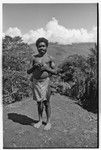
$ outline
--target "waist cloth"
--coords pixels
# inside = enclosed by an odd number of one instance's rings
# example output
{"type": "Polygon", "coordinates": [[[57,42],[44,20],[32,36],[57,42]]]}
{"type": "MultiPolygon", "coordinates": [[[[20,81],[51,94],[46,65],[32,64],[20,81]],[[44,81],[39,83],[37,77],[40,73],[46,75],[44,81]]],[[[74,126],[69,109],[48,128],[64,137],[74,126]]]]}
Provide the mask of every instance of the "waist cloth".
{"type": "Polygon", "coordinates": [[[38,102],[48,100],[48,98],[50,91],[49,85],[50,81],[50,78],[49,77],[44,79],[38,80],[33,78],[33,80],[31,84],[32,84],[31,88],[32,86],[33,100],[34,100],[38,102]]]}

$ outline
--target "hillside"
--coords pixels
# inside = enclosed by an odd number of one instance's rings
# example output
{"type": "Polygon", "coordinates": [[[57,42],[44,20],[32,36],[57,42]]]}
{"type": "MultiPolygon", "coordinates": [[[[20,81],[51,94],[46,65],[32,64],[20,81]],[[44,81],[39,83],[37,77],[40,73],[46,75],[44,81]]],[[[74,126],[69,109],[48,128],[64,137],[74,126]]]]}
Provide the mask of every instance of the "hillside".
{"type": "MultiPolygon", "coordinates": [[[[56,64],[59,63],[65,58],[69,56],[74,54],[78,54],[81,55],[86,56],[90,53],[89,49],[94,47],[94,44],[96,43],[76,43],[69,45],[59,45],[55,43],[54,45],[54,43],[50,43],[48,49],[48,54],[54,57],[56,61],[56,64]]],[[[35,44],[31,44],[30,46],[33,51],[37,52],[37,50],[35,44]]]]}
{"type": "MultiPolygon", "coordinates": [[[[98,146],[97,120],[97,112],[94,111],[98,109],[97,88],[97,47],[92,43],[83,43],[68,45],[61,45],[50,43],[48,49],[48,53],[54,57],[57,65],[67,56],[69,61],[64,62],[63,65],[61,76],[57,76],[53,78],[53,82],[51,83],[54,87],[56,93],[51,97],[52,114],[51,119],[52,126],[51,130],[47,132],[43,130],[44,122],[42,126],[39,130],[38,130],[31,125],[36,122],[38,118],[36,103],[32,99],[32,95],[30,83],[30,77],[27,73],[27,69],[32,65],[31,61],[36,50],[35,44],[30,46],[27,44],[22,42],[21,38],[19,37],[12,38],[7,35],[3,42],[3,105],[3,137],[4,139],[3,144],[4,148],[42,148],[47,147],[56,148],[93,147],[93,148],[98,146]],[[92,50],[88,50],[94,46],[96,47],[92,51],[92,55],[86,59],[82,55],[87,56],[92,50]],[[72,54],[80,54],[78,55],[74,55],[72,54]],[[87,108],[93,108],[92,110],[87,108]],[[67,89],[71,86],[71,88],[67,89]],[[68,56],[72,55],[71,57],[68,56]],[[60,93],[61,95],[57,94],[60,93]]],[[[45,116],[44,116],[43,120],[45,121],[45,116]]]]}
{"type": "MultiPolygon", "coordinates": [[[[43,125],[38,129],[34,128],[31,123],[35,123],[38,119],[37,110],[35,101],[33,101],[31,97],[23,101],[4,106],[3,113],[3,121],[4,119],[3,126],[3,144],[4,148],[11,148],[9,149],[16,148],[29,148],[27,149],[34,148],[96,148],[98,147],[97,126],[97,115],[89,112],[85,110],[78,105],[73,102],[75,101],[73,101],[67,97],[58,95],[53,95],[51,98],[51,104],[52,110],[51,121],[52,127],[48,132],[43,129],[45,124],[43,121],[43,125]]],[[[45,121],[45,113],[44,116],[43,120],[45,121]]]]}

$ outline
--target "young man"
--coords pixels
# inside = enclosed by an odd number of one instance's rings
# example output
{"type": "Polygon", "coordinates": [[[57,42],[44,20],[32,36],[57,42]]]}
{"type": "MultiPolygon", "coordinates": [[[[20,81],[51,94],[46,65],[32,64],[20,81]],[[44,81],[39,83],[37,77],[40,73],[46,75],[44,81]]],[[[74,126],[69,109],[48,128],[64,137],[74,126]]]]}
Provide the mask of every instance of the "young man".
{"type": "Polygon", "coordinates": [[[39,38],[36,42],[36,46],[38,51],[38,54],[34,55],[33,62],[33,67],[28,70],[27,71],[28,74],[30,74],[32,73],[31,79],[32,83],[33,99],[37,101],[38,113],[39,118],[39,122],[35,124],[34,123],[34,127],[39,128],[42,124],[42,119],[43,109],[45,105],[45,110],[47,118],[46,125],[44,129],[47,130],[49,130],[51,128],[50,117],[51,113],[50,100],[50,92],[49,88],[50,76],[54,74],[55,76],[57,73],[57,72],[55,68],[55,64],[52,58],[47,53],[48,44],[48,40],[42,37],[43,38],[39,38]]]}

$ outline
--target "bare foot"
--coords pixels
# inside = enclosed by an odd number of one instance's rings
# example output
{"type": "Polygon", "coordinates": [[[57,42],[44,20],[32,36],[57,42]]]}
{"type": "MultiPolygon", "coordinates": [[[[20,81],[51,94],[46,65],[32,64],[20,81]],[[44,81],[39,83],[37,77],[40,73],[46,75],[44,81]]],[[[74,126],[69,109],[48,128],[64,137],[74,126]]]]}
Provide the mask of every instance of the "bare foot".
{"type": "Polygon", "coordinates": [[[50,130],[51,128],[51,123],[47,123],[47,124],[44,128],[44,130],[50,130]]]}
{"type": "Polygon", "coordinates": [[[37,122],[39,123],[34,124],[35,129],[36,128],[38,128],[42,125],[42,121],[37,122]]]}

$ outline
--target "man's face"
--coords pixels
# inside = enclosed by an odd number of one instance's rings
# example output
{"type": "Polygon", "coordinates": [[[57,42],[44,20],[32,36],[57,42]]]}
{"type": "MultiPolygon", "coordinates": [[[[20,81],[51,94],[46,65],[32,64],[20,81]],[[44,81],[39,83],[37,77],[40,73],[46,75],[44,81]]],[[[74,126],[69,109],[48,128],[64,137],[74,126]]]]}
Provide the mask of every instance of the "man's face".
{"type": "Polygon", "coordinates": [[[44,42],[40,42],[37,48],[39,53],[39,54],[44,55],[47,51],[47,47],[45,43],[44,42]]]}

